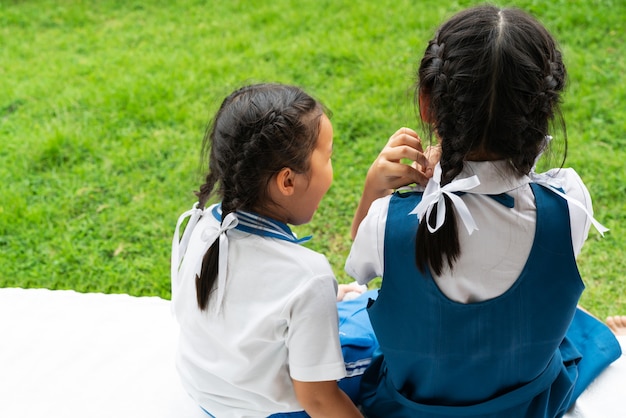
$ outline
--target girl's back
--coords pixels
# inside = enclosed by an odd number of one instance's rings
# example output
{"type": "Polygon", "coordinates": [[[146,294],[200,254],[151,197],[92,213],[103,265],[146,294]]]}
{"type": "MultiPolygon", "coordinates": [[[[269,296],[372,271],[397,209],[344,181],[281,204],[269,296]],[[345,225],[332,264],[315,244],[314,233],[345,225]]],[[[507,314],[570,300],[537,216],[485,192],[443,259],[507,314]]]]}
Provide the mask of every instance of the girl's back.
{"type": "Polygon", "coordinates": [[[193,254],[204,247],[202,237],[219,230],[220,223],[212,214],[213,207],[209,207],[194,229],[186,256],[181,265],[180,280],[177,291],[172,297],[176,318],[182,323],[177,362],[183,384],[192,397],[215,416],[260,416],[277,411],[287,411],[299,408],[291,380],[291,375],[306,379],[309,365],[325,366],[330,373],[343,373],[343,363],[336,363],[336,354],[340,349],[336,335],[331,335],[337,326],[337,315],[324,315],[335,312],[336,283],[332,271],[325,257],[294,242],[261,236],[234,229],[229,231],[229,267],[225,300],[219,310],[200,311],[190,300],[195,300],[196,291],[194,263],[201,254],[193,254]],[[298,358],[306,350],[307,358],[298,358]]]}
{"type": "MultiPolygon", "coordinates": [[[[442,294],[429,272],[421,273],[413,263],[403,258],[401,249],[417,226],[408,224],[406,215],[420,198],[422,194],[394,195],[390,201],[385,242],[385,274],[379,297],[368,312],[385,357],[388,379],[414,402],[450,407],[449,414],[460,405],[475,405],[497,399],[504,393],[521,405],[528,400],[523,394],[532,391],[539,393],[545,389],[546,379],[550,384],[560,372],[568,383],[563,387],[557,385],[551,388],[556,407],[562,409],[571,395],[571,381],[562,363],[558,349],[572,319],[577,301],[583,286],[574,262],[569,236],[569,222],[566,202],[541,186],[533,185],[533,191],[537,197],[537,223],[534,243],[521,272],[512,286],[499,296],[482,302],[456,303],[442,294]],[[399,318],[411,318],[415,321],[389,326],[399,318]],[[555,402],[560,395],[562,403],[555,402]]],[[[496,407],[474,408],[482,413],[503,413],[513,405],[500,409],[496,407]]]]}
{"type": "Polygon", "coordinates": [[[263,417],[288,414],[293,417],[339,415],[347,417],[361,416],[351,400],[338,388],[337,381],[346,375],[338,334],[337,283],[325,257],[301,246],[305,239],[296,238],[287,224],[299,225],[309,222],[332,182],[332,164],[333,130],[321,104],[297,87],[278,84],[256,84],[236,90],[224,100],[205,136],[204,148],[208,155],[208,172],[197,194],[198,203],[178,219],[172,246],[172,296],[174,311],[180,324],[180,335],[177,365],[184,387],[208,415],[236,417],[263,417]],[[221,202],[207,208],[207,203],[216,196],[221,202]],[[185,232],[180,238],[180,228],[188,216],[185,232]]]}
{"type": "Polygon", "coordinates": [[[372,326],[379,340],[381,354],[363,376],[363,411],[371,417],[555,417],[563,414],[591,379],[620,353],[612,334],[598,322],[587,328],[588,316],[575,310],[583,286],[574,258],[587,235],[591,205],[585,186],[571,169],[539,176],[533,172],[536,161],[549,144],[553,121],[560,122],[559,104],[567,73],[555,41],[541,24],[521,10],[480,6],[462,11],[444,23],[429,42],[419,67],[416,94],[421,116],[440,146],[440,160],[423,192],[395,193],[372,203],[372,196],[383,189],[372,177],[407,172],[407,168],[381,169],[387,163],[417,155],[417,169],[425,166],[419,138],[402,129],[393,136],[366,178],[366,191],[355,216],[358,229],[346,270],[362,283],[380,274],[383,278],[379,296],[369,309],[372,326]],[[592,328],[592,337],[580,330],[592,328]],[[364,220],[361,215],[371,202],[364,220]]]}
{"type": "MultiPolygon", "coordinates": [[[[470,235],[464,227],[458,229],[461,250],[453,269],[444,266],[441,273],[432,277],[447,298],[460,303],[479,302],[499,296],[512,286],[524,267],[535,237],[536,203],[530,184],[530,176],[519,176],[507,161],[489,161],[479,162],[467,161],[458,178],[467,178],[477,175],[481,183],[461,196],[479,228],[470,235]]],[[[388,212],[388,198],[373,202],[369,215],[359,225],[359,238],[354,241],[346,266],[348,273],[363,283],[384,274],[383,257],[385,230],[379,226],[385,224],[388,212]]],[[[568,197],[578,202],[591,213],[592,203],[586,187],[576,172],[570,169],[548,171],[543,177],[564,190],[568,197]]],[[[573,204],[569,204],[569,211],[573,249],[575,256],[579,253],[587,236],[591,224],[588,215],[573,204]]]]}

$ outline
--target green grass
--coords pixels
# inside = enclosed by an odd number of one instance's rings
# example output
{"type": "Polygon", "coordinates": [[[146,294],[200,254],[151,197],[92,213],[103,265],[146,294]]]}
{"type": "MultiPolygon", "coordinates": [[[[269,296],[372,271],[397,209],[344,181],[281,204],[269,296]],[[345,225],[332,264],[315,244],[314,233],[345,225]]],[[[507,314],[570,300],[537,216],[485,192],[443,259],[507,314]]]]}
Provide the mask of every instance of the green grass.
{"type": "MultiPolygon", "coordinates": [[[[169,251],[171,236],[178,214],[190,207],[201,178],[200,145],[206,123],[225,94],[248,82],[273,81],[298,84],[323,101],[333,112],[335,135],[335,182],[312,223],[296,229],[300,234],[315,233],[310,247],[327,255],[341,282],[349,280],[342,268],[349,249],[349,226],[367,168],[391,133],[401,126],[418,127],[409,94],[420,55],[437,24],[474,1],[321,1],[317,0],[231,1],[5,1],[0,2],[0,236],[0,285],[162,296],[169,299],[169,251]]],[[[578,261],[588,289],[581,302],[598,316],[626,311],[625,246],[624,222],[625,218],[626,73],[624,40],[626,7],[622,0],[530,1],[513,2],[536,15],[555,34],[564,51],[570,82],[564,105],[570,143],[567,165],[576,168],[592,192],[597,218],[612,230],[602,239],[593,231],[578,261]]]]}

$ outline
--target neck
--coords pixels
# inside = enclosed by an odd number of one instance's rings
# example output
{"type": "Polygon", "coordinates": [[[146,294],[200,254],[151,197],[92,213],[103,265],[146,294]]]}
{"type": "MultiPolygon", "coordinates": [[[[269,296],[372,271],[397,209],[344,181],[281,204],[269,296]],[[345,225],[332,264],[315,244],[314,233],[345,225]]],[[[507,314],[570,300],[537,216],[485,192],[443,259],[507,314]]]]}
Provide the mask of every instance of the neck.
{"type": "Polygon", "coordinates": [[[503,156],[494,152],[480,149],[479,149],[468,152],[463,160],[470,161],[490,161],[501,160],[505,158],[503,156]]]}
{"type": "Polygon", "coordinates": [[[288,217],[284,214],[284,210],[278,205],[273,204],[262,207],[253,208],[252,211],[260,215],[283,223],[288,225],[288,217]]]}

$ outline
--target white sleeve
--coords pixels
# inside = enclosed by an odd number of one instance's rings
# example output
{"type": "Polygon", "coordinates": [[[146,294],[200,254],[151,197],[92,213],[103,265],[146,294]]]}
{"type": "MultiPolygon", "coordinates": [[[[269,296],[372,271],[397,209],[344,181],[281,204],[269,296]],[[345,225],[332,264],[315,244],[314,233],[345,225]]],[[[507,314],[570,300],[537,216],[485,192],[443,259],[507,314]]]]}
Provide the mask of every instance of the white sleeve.
{"type": "Polygon", "coordinates": [[[305,382],[312,382],[338,380],[345,377],[345,368],[339,339],[338,322],[338,313],[336,303],[336,281],[334,276],[320,275],[313,278],[300,285],[288,305],[290,320],[286,338],[286,343],[288,350],[289,373],[293,379],[305,382]]]}
{"type": "MultiPolygon", "coordinates": [[[[573,168],[566,168],[564,169],[552,169],[547,174],[555,177],[561,185],[565,194],[579,202],[586,208],[591,216],[593,216],[593,211],[591,198],[589,193],[581,178],[573,168]]],[[[574,205],[570,204],[569,208],[573,248],[575,256],[578,256],[588,235],[591,224],[591,218],[583,211],[574,205]]]]}
{"type": "Polygon", "coordinates": [[[374,278],[378,277],[382,277],[384,266],[384,247],[385,229],[389,203],[391,195],[374,201],[371,205],[366,216],[360,224],[349,254],[345,264],[345,272],[352,277],[360,284],[365,284],[374,278]]]}

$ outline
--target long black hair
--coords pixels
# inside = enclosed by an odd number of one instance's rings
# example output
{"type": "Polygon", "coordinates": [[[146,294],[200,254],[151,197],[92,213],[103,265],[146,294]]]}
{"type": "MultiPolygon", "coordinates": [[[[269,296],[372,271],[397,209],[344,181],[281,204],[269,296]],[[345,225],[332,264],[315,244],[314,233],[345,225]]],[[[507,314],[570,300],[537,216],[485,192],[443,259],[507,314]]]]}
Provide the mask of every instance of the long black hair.
{"type": "MultiPolygon", "coordinates": [[[[425,97],[428,104],[423,110],[430,125],[430,132],[436,134],[441,144],[442,186],[452,181],[462,170],[464,161],[473,154],[486,154],[509,160],[516,172],[522,175],[528,174],[545,146],[549,128],[554,120],[560,124],[566,149],[565,125],[559,109],[560,95],[565,86],[566,70],[556,42],[544,26],[524,11],[511,8],[502,9],[489,5],[464,10],[445,22],[429,42],[419,67],[415,98],[425,97]]],[[[446,219],[442,227],[433,234],[428,231],[425,218],[421,220],[416,237],[416,262],[421,271],[429,267],[437,275],[441,273],[445,263],[451,268],[460,254],[456,216],[446,196],[446,219]]],[[[436,210],[432,210],[431,217],[436,217],[436,210]]]]}
{"type": "MultiPolygon", "coordinates": [[[[263,207],[271,203],[268,196],[268,185],[272,177],[282,169],[288,167],[299,173],[305,173],[309,170],[310,156],[315,147],[319,132],[320,118],[325,111],[322,105],[298,87],[279,84],[255,84],[238,89],[225,99],[207,130],[203,143],[204,156],[208,154],[208,172],[204,183],[196,194],[199,200],[199,207],[203,209],[212,195],[221,198],[222,220],[230,213],[239,210],[248,210],[260,212],[263,207]]],[[[204,255],[200,274],[196,278],[197,303],[201,310],[205,310],[217,277],[219,253],[219,245],[217,240],[204,255]]]]}

